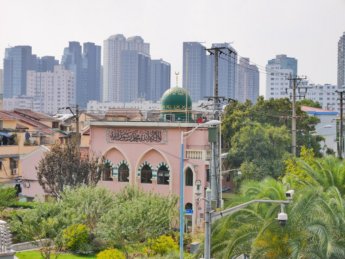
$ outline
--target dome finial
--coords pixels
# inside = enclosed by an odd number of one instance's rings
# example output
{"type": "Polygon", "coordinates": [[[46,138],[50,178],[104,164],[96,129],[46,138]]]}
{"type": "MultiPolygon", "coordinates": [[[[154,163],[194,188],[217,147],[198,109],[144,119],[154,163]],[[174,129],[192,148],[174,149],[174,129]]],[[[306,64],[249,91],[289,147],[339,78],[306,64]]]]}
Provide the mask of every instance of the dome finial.
{"type": "Polygon", "coordinates": [[[176,87],[178,87],[178,80],[179,72],[175,72],[176,80],[176,87]]]}

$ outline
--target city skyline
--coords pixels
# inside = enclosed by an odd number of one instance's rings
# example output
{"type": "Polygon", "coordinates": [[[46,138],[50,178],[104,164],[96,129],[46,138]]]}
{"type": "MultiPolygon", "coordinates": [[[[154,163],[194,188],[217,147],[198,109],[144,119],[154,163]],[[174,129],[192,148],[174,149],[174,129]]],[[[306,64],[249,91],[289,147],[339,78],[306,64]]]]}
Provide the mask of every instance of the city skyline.
{"type": "MultiPolygon", "coordinates": [[[[172,74],[176,71],[182,73],[182,50],[184,41],[203,41],[208,48],[214,42],[233,42],[232,46],[238,51],[239,57],[249,57],[253,63],[258,64],[261,72],[268,60],[278,54],[285,54],[299,60],[299,73],[307,75],[310,81],[317,83],[328,83],[335,84],[337,80],[337,42],[345,30],[345,0],[322,1],[318,0],[313,2],[306,0],[301,1],[293,0],[288,1],[284,4],[275,0],[243,1],[236,0],[230,1],[159,1],[154,4],[150,1],[136,1],[120,2],[107,0],[82,2],[78,1],[70,1],[48,2],[40,0],[34,0],[29,2],[17,0],[2,0],[1,7],[3,13],[0,17],[0,59],[4,58],[4,49],[9,46],[24,45],[29,45],[33,47],[33,52],[39,56],[54,56],[61,60],[61,52],[68,41],[93,42],[103,47],[103,41],[111,35],[121,33],[130,36],[140,35],[151,45],[151,58],[156,59],[161,58],[170,63],[172,74]],[[212,6],[217,7],[217,13],[210,12],[212,6]],[[322,65],[314,60],[317,53],[317,60],[323,60],[322,65]]],[[[260,95],[264,93],[265,83],[261,81],[260,95]]],[[[172,76],[172,86],[176,85],[175,80],[172,76]]],[[[183,78],[179,77],[179,86],[183,78]]],[[[262,81],[266,76],[261,76],[262,81]]]]}

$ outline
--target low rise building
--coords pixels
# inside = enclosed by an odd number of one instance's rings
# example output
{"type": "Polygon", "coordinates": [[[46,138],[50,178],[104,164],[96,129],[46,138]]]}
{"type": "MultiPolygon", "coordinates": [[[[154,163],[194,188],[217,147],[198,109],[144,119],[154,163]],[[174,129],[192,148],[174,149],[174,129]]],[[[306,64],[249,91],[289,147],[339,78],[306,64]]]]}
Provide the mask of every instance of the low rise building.
{"type": "Polygon", "coordinates": [[[0,182],[12,182],[16,179],[20,179],[22,176],[22,168],[20,160],[21,156],[30,153],[36,149],[41,145],[52,145],[59,137],[53,129],[54,122],[53,118],[40,113],[36,113],[28,110],[22,110],[18,109],[13,111],[0,111],[0,182]]]}

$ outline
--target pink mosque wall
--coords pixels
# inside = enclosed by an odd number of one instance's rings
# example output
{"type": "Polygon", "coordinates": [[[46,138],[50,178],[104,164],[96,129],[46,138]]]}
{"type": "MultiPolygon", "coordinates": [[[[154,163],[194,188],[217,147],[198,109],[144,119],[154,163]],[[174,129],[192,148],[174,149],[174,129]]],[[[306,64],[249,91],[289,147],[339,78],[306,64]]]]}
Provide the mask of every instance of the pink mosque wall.
{"type": "MultiPolygon", "coordinates": [[[[106,187],[115,192],[119,192],[126,186],[130,184],[137,186],[145,191],[150,191],[164,195],[174,194],[179,197],[180,187],[180,147],[181,131],[187,131],[191,128],[165,128],[167,137],[165,143],[157,143],[115,142],[111,142],[107,140],[107,127],[92,126],[90,140],[90,152],[97,156],[103,156],[114,165],[118,164],[123,160],[127,161],[129,168],[129,183],[125,182],[119,182],[115,176],[112,181],[100,181],[99,185],[106,187]],[[152,166],[152,169],[157,169],[159,164],[163,162],[168,166],[170,175],[169,185],[157,184],[157,180],[152,180],[152,183],[141,183],[140,176],[137,175],[141,165],[145,162],[152,166]]],[[[191,203],[193,206],[193,216],[191,216],[193,223],[193,228],[201,223],[200,217],[203,217],[204,209],[204,202],[198,198],[204,197],[204,190],[207,186],[206,177],[206,170],[208,166],[208,162],[203,160],[191,159],[184,159],[184,169],[190,168],[193,172],[193,186],[184,186],[185,195],[184,200],[184,204],[191,203]],[[196,195],[195,180],[201,180],[201,195],[196,195]]],[[[184,139],[184,149],[205,150],[209,148],[208,137],[208,132],[206,128],[197,128],[191,135],[184,139]]]]}

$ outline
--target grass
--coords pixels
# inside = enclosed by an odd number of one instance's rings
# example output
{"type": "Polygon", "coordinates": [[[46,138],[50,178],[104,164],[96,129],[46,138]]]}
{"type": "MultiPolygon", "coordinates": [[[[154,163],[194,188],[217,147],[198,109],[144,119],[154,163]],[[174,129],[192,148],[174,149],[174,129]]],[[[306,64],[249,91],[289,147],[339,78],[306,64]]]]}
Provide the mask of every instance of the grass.
{"type": "MultiPolygon", "coordinates": [[[[42,259],[42,257],[39,251],[23,251],[25,252],[20,252],[16,253],[17,258],[20,259],[42,259]]],[[[84,256],[80,255],[76,255],[68,253],[63,253],[65,254],[59,254],[58,259],[96,259],[96,256],[94,255],[86,255],[84,256]]],[[[54,255],[52,255],[51,258],[54,258],[54,255]]]]}

